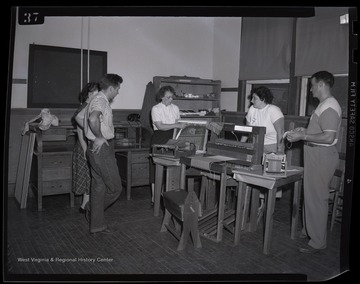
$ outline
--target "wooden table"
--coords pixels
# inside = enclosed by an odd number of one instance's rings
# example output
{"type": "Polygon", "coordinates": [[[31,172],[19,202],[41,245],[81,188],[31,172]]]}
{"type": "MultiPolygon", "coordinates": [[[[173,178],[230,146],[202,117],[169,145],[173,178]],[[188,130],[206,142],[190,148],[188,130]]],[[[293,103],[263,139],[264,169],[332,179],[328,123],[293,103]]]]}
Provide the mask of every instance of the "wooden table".
{"type": "MultiPolygon", "coordinates": [[[[265,230],[263,244],[263,254],[269,254],[273,221],[273,215],[275,207],[276,196],[276,192],[279,187],[294,183],[291,229],[291,239],[295,238],[298,221],[300,195],[303,176],[303,168],[301,167],[289,166],[287,172],[287,177],[278,177],[264,176],[262,170],[249,171],[245,170],[233,170],[234,177],[239,183],[238,207],[239,206],[244,203],[242,199],[244,197],[246,186],[258,186],[267,189],[266,200],[265,230]]],[[[235,240],[235,244],[237,244],[240,238],[240,233],[241,229],[240,220],[242,220],[244,214],[243,210],[236,210],[235,240]]],[[[250,231],[254,231],[256,228],[257,206],[251,206],[253,209],[250,215],[250,231]]],[[[258,189],[257,192],[252,196],[256,196],[252,200],[253,205],[258,204],[258,189]]]]}
{"type": "Polygon", "coordinates": [[[115,147],[115,154],[117,161],[120,177],[121,175],[122,182],[126,184],[126,192],[127,200],[131,200],[131,188],[137,186],[142,186],[149,185],[149,148],[123,148],[115,147]]]}
{"type": "Polygon", "coordinates": [[[167,191],[179,189],[186,189],[185,183],[186,181],[186,176],[200,176],[200,172],[191,170],[193,169],[186,170],[186,168],[181,167],[180,158],[175,158],[163,156],[154,156],[153,154],[149,154],[152,158],[155,165],[154,205],[154,216],[159,216],[161,194],[163,185],[164,175],[165,170],[165,185],[164,191],[167,191]]]}
{"type": "Polygon", "coordinates": [[[229,219],[234,218],[229,223],[234,221],[235,215],[235,211],[233,210],[230,212],[225,212],[225,203],[226,187],[228,175],[227,172],[228,170],[224,161],[220,161],[215,158],[216,156],[206,156],[197,155],[199,156],[180,157],[181,169],[181,180],[185,181],[186,167],[196,168],[201,171],[207,171],[221,177],[220,178],[220,192],[219,197],[218,208],[216,208],[207,214],[203,215],[199,220],[199,231],[201,235],[213,241],[218,242],[222,241],[223,231],[224,224],[228,222],[224,219],[229,219]]]}
{"type": "Polygon", "coordinates": [[[73,126],[69,125],[53,126],[46,130],[40,130],[37,124],[29,124],[29,132],[22,137],[22,141],[15,192],[15,198],[20,204],[21,209],[26,208],[29,184],[35,192],[37,196],[38,211],[42,211],[43,199],[44,196],[63,194],[70,194],[70,206],[74,208],[74,194],[72,190],[72,160],[73,146],[69,141],[69,136],[74,136],[73,126]]]}
{"type": "Polygon", "coordinates": [[[184,184],[185,186],[185,180],[180,181],[181,174],[180,173],[181,169],[180,165],[180,159],[176,159],[171,157],[157,157],[153,155],[150,155],[152,158],[155,165],[155,175],[154,198],[154,216],[159,216],[161,191],[163,183],[163,174],[165,168],[166,174],[165,191],[167,191],[181,188],[185,189],[184,184]]]}

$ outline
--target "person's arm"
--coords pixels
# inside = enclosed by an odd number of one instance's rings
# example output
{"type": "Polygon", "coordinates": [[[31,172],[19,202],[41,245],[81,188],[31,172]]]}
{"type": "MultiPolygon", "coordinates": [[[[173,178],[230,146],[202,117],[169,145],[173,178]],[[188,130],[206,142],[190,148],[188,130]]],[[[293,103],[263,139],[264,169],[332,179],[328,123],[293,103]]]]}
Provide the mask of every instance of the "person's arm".
{"type": "Polygon", "coordinates": [[[284,135],[284,117],[283,117],[281,118],[280,118],[273,123],[275,129],[277,134],[277,153],[283,154],[284,152],[283,133],[284,135]]]}
{"type": "MultiPolygon", "coordinates": [[[[248,138],[248,136],[246,135],[242,135],[240,141],[241,142],[247,142],[248,138]]],[[[249,111],[246,116],[246,125],[250,125],[249,120],[249,114],[250,116],[249,111]]]]}
{"type": "Polygon", "coordinates": [[[77,128],[76,127],[79,142],[83,150],[85,159],[86,159],[86,156],[87,144],[84,138],[84,134],[82,128],[81,129],[78,125],[77,128]]]}
{"type": "Polygon", "coordinates": [[[242,135],[240,141],[241,142],[247,142],[248,138],[248,136],[242,135]]]}
{"type": "Polygon", "coordinates": [[[291,142],[295,142],[300,140],[304,140],[304,141],[317,143],[326,144],[332,144],[334,140],[336,137],[336,132],[332,131],[323,131],[319,133],[313,134],[307,134],[307,133],[306,129],[300,129],[302,130],[298,130],[290,131],[287,135],[287,139],[291,142]]]}
{"type": "Polygon", "coordinates": [[[154,123],[158,130],[160,130],[164,131],[176,128],[183,128],[184,126],[184,124],[182,123],[166,124],[165,124],[160,121],[155,121],[152,123],[154,123]]]}
{"type": "Polygon", "coordinates": [[[79,127],[80,126],[83,130],[84,126],[84,119],[85,109],[87,108],[83,108],[75,117],[75,120],[79,127]]]}
{"type": "Polygon", "coordinates": [[[100,125],[101,125],[100,120],[100,115],[102,115],[103,114],[99,111],[93,111],[89,116],[88,123],[89,121],[89,126],[91,130],[95,137],[93,147],[91,150],[96,153],[98,153],[104,143],[108,145],[109,145],[106,139],[102,136],[100,125]]]}
{"type": "Polygon", "coordinates": [[[318,133],[310,134],[307,133],[307,129],[303,128],[298,128],[293,131],[289,132],[287,136],[288,140],[291,142],[302,140],[309,142],[319,143],[324,144],[332,144],[336,138],[337,127],[340,122],[340,116],[333,108],[329,108],[322,112],[319,118],[319,121],[322,131],[318,133]]]}

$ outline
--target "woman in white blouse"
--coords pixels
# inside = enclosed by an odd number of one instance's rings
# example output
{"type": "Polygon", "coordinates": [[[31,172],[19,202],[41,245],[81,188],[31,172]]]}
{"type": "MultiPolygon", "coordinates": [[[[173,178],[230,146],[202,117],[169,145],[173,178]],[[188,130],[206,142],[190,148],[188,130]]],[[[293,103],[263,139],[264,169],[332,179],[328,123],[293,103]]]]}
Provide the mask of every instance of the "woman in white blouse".
{"type": "MultiPolygon", "coordinates": [[[[152,124],[154,131],[150,141],[151,146],[154,144],[163,144],[167,143],[169,139],[172,139],[173,133],[174,128],[183,128],[184,124],[176,122],[180,119],[180,112],[179,107],[172,103],[175,92],[174,88],[168,85],[160,88],[156,95],[157,100],[159,103],[153,106],[151,110],[151,114],[152,124]]],[[[153,206],[154,198],[154,193],[155,171],[155,166],[150,159],[150,172],[151,194],[151,203],[153,206]]]]}

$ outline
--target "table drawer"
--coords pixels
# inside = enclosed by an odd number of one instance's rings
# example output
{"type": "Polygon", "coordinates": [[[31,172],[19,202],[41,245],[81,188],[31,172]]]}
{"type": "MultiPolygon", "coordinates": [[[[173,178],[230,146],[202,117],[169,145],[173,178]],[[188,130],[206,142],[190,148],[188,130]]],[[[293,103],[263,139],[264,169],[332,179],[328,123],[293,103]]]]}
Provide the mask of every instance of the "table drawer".
{"type": "Polygon", "coordinates": [[[67,167],[71,167],[72,165],[72,155],[70,154],[57,154],[55,155],[43,155],[42,158],[42,167],[45,168],[52,168],[67,167]]]}
{"type": "Polygon", "coordinates": [[[67,139],[67,129],[65,128],[49,128],[48,130],[44,131],[42,131],[42,140],[45,141],[66,141],[67,139]]]}
{"type": "Polygon", "coordinates": [[[70,167],[63,167],[61,168],[43,168],[42,171],[42,180],[45,181],[60,180],[67,179],[71,179],[72,177],[72,168],[70,167]]]}
{"type": "Polygon", "coordinates": [[[144,164],[133,164],[132,167],[132,180],[131,182],[132,186],[135,186],[147,184],[149,183],[149,167],[148,163],[144,164]]]}
{"type": "Polygon", "coordinates": [[[70,193],[71,191],[72,181],[70,180],[59,180],[55,181],[47,181],[43,182],[43,195],[53,195],[57,194],[70,193]]]}
{"type": "Polygon", "coordinates": [[[135,176],[139,176],[137,177],[144,176],[149,176],[149,165],[146,163],[142,163],[144,164],[133,164],[132,167],[132,175],[135,176]]]}
{"type": "Polygon", "coordinates": [[[136,178],[132,180],[131,185],[133,187],[140,186],[149,185],[149,179],[144,177],[140,177],[142,178],[136,178]]]}
{"type": "Polygon", "coordinates": [[[133,164],[142,163],[149,163],[149,154],[148,152],[144,153],[139,153],[133,152],[132,155],[132,162],[133,164]]]}

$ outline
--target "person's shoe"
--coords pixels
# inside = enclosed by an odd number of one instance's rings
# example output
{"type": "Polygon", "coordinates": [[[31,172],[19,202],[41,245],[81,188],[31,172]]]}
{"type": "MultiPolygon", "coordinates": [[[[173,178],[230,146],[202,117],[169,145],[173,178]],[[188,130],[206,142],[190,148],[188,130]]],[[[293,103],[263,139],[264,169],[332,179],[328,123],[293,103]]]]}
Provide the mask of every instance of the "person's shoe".
{"type": "Polygon", "coordinates": [[[91,215],[91,211],[88,209],[84,209],[85,211],[85,218],[88,223],[90,223],[91,215]]]}
{"type": "Polygon", "coordinates": [[[81,214],[85,214],[86,212],[86,210],[81,207],[79,207],[79,213],[81,214]]]}
{"type": "Polygon", "coordinates": [[[305,247],[300,247],[299,250],[301,253],[305,253],[310,254],[316,253],[322,250],[323,249],[317,249],[312,247],[308,245],[305,247]]]}
{"type": "Polygon", "coordinates": [[[85,218],[90,225],[91,214],[89,202],[88,201],[85,205],[83,210],[86,212],[84,212],[85,218]]]}

